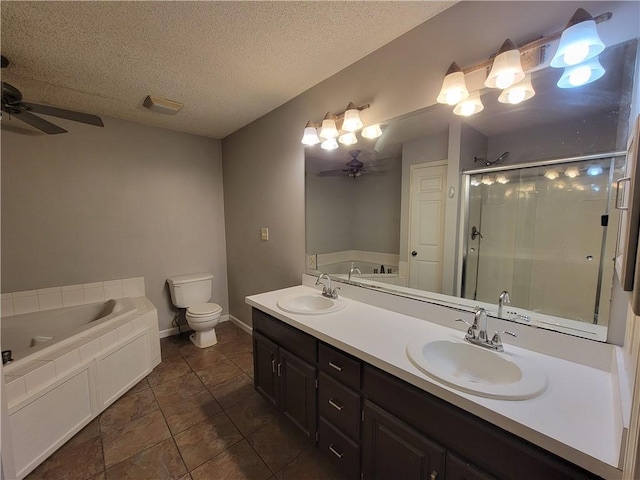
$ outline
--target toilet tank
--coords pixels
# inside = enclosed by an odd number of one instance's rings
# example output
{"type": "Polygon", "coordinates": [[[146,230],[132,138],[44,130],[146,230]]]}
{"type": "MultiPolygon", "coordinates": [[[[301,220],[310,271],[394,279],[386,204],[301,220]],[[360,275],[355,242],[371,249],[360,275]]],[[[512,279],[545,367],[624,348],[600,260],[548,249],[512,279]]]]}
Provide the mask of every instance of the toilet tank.
{"type": "Polygon", "coordinates": [[[191,274],[172,277],[167,279],[169,286],[173,305],[180,308],[186,308],[194,305],[208,302],[212,295],[212,284],[213,274],[209,273],[200,273],[196,274],[191,274]]]}

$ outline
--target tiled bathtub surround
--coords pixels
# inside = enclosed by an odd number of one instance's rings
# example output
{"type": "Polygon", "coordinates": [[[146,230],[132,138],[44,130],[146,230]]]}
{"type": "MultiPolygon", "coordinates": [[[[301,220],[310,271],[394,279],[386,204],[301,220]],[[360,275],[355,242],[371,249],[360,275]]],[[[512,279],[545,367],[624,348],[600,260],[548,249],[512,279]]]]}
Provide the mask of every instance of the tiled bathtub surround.
{"type": "MultiPolygon", "coordinates": [[[[124,307],[116,316],[67,338],[5,366],[5,390],[11,427],[16,474],[15,478],[22,478],[73,435],[93,419],[160,363],[160,346],[156,308],[146,297],[120,299],[124,307]],[[33,431],[39,431],[34,438],[33,431]]],[[[123,290],[123,281],[118,283],[106,282],[82,287],[83,299],[96,301],[99,290],[104,302],[105,291],[115,294],[123,290]]],[[[135,285],[139,292],[140,284],[136,281],[135,285]]],[[[50,291],[43,295],[53,295],[50,291]]]]}
{"type": "Polygon", "coordinates": [[[144,277],[138,277],[125,279],[96,282],[9,293],[0,294],[1,317],[5,317],[22,314],[99,302],[110,299],[144,297],[145,293],[144,277]]]}

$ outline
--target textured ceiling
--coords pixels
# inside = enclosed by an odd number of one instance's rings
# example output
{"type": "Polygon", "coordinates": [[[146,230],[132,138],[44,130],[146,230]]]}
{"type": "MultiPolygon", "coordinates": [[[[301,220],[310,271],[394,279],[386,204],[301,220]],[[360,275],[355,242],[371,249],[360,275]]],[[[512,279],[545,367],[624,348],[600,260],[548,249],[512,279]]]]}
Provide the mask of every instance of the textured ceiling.
{"type": "Polygon", "coordinates": [[[114,2],[35,2],[3,1],[1,12],[2,53],[12,64],[2,71],[2,79],[16,86],[28,100],[215,138],[222,138],[279,106],[447,8],[452,2],[427,1],[357,2],[269,2],[114,2]],[[185,106],[178,114],[169,116],[151,112],[141,106],[148,94],[181,102],[185,106]]]}

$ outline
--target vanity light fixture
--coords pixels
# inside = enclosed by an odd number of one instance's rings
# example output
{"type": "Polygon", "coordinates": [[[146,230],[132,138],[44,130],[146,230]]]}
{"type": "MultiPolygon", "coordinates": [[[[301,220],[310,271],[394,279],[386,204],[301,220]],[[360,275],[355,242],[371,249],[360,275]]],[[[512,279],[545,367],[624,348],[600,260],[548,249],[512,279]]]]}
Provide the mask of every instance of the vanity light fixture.
{"type": "Polygon", "coordinates": [[[518,104],[531,98],[536,94],[531,82],[531,74],[526,74],[523,80],[503,90],[498,99],[500,103],[518,104]]]}
{"type": "MultiPolygon", "coordinates": [[[[370,107],[370,105],[366,104],[358,106],[350,102],[344,112],[335,115],[328,111],[320,125],[310,121],[306,124],[301,142],[305,145],[312,146],[322,141],[321,147],[330,150],[338,148],[338,142],[334,139],[341,137],[339,142],[347,145],[351,145],[357,142],[357,138],[354,133],[362,128],[363,124],[360,118],[359,112],[370,107]],[[330,143],[329,140],[335,140],[330,143]]],[[[374,136],[364,138],[374,138],[382,133],[377,125],[379,133],[374,136]]]]}
{"type": "MultiPolygon", "coordinates": [[[[518,48],[509,38],[505,41],[496,56],[462,69],[455,62],[451,64],[444,78],[442,88],[437,98],[438,103],[451,104],[459,97],[457,109],[460,102],[466,101],[465,95],[466,85],[464,76],[476,72],[491,69],[485,81],[485,87],[507,89],[525,78],[525,73],[544,63],[544,51],[554,42],[562,40],[551,65],[560,67],[567,63],[567,68],[583,65],[589,69],[574,70],[566,71],[558,86],[564,89],[597,80],[605,73],[600,64],[585,64],[596,57],[605,47],[596,35],[587,40],[586,32],[594,30],[596,25],[612,18],[612,12],[606,12],[594,18],[582,9],[578,9],[563,31],[559,31],[526,44],[518,48]],[[575,42],[576,38],[582,38],[581,42],[575,42]],[[569,66],[567,62],[577,63],[569,66]],[[556,60],[557,56],[563,60],[556,60]]],[[[515,91],[500,95],[507,100],[502,103],[518,103],[518,99],[522,96],[522,91],[515,91]]],[[[530,98],[525,91],[525,96],[520,102],[530,98]]],[[[536,93],[531,85],[531,96],[536,93]]],[[[469,111],[470,106],[464,110],[469,111]]]]}
{"type": "Polygon", "coordinates": [[[605,70],[600,63],[597,57],[577,65],[566,68],[557,83],[558,88],[572,88],[581,86],[596,81],[604,75],[605,70]]]}
{"type": "Polygon", "coordinates": [[[463,71],[455,61],[450,66],[445,75],[440,93],[437,98],[438,102],[443,104],[454,105],[465,99],[469,96],[469,92],[467,88],[463,71]]]}
{"type": "Polygon", "coordinates": [[[361,135],[363,138],[372,139],[380,137],[382,135],[382,131],[380,126],[379,124],[375,124],[370,126],[366,127],[361,131],[361,135]]]}
{"type": "Polygon", "coordinates": [[[328,111],[322,122],[321,129],[319,135],[320,138],[325,140],[337,138],[339,134],[336,124],[335,117],[328,111]]]}
{"type": "Polygon", "coordinates": [[[506,89],[512,85],[519,82],[524,79],[525,75],[521,62],[521,54],[516,44],[507,38],[503,44],[493,62],[491,70],[485,82],[485,86],[492,88],[506,89]]]}
{"type": "Polygon", "coordinates": [[[310,120],[305,127],[303,137],[301,142],[306,145],[310,146],[315,145],[321,141],[318,136],[316,126],[310,120]]]}
{"type": "Polygon", "coordinates": [[[578,8],[567,24],[565,29],[562,33],[558,48],[553,58],[550,63],[551,67],[560,68],[573,66],[595,57],[603,51],[605,46],[598,34],[595,19],[584,9],[578,8]]]}
{"type": "Polygon", "coordinates": [[[454,114],[462,116],[470,116],[480,112],[485,108],[481,101],[479,91],[475,91],[470,93],[468,97],[460,102],[456,105],[453,111],[454,114]]]}

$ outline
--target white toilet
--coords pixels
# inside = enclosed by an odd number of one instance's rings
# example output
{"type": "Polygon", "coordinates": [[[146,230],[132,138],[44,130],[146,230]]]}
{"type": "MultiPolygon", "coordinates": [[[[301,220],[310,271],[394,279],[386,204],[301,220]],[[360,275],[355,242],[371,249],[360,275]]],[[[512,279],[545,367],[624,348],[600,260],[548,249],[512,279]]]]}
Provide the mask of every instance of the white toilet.
{"type": "Polygon", "coordinates": [[[190,339],[198,348],[204,348],[212,346],[218,342],[214,328],[218,325],[222,311],[222,307],[215,303],[206,303],[210,300],[212,293],[212,282],[213,276],[210,272],[177,276],[167,279],[169,285],[173,305],[179,308],[186,308],[186,319],[190,327],[195,332],[190,335],[190,339]]]}

